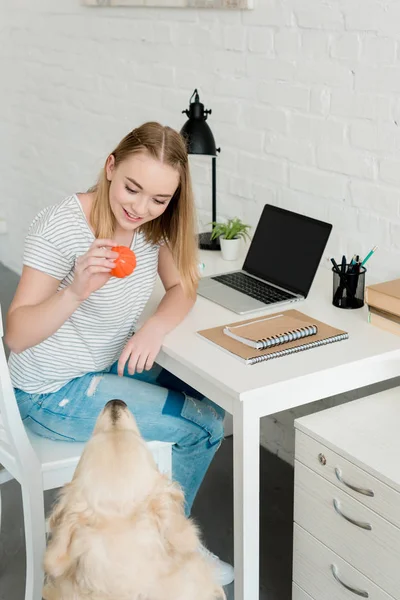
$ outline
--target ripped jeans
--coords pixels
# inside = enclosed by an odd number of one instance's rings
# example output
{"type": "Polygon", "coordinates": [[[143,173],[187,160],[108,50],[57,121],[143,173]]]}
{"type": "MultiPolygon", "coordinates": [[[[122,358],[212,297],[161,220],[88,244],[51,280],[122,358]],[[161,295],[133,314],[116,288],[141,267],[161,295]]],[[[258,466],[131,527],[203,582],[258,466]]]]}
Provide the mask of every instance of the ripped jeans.
{"type": "Polygon", "coordinates": [[[172,459],[173,478],[180,483],[185,494],[186,514],[189,515],[196,494],[211,462],[223,438],[223,426],[224,410],[219,407],[167,371],[156,365],[149,371],[131,376],[125,371],[124,377],[117,376],[117,362],[109,370],[99,373],[90,373],[74,379],[54,393],[31,394],[15,388],[16,397],[23,422],[36,434],[56,440],[84,442],[91,436],[97,417],[108,400],[117,399],[124,400],[135,417],[142,435],[147,441],[154,440],[173,442],[172,459]]]}

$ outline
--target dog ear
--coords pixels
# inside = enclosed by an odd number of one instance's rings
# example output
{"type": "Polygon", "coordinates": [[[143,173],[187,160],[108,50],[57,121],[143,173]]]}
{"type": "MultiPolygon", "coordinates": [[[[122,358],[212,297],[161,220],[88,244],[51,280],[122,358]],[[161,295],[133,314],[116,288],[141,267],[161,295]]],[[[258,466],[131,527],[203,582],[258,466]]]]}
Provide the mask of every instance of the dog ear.
{"type": "Polygon", "coordinates": [[[64,487],[57,503],[54,508],[50,518],[50,524],[51,538],[46,551],[44,559],[44,567],[46,574],[52,578],[56,578],[62,576],[80,556],[71,553],[71,545],[78,525],[83,526],[85,521],[84,513],[86,506],[82,501],[78,503],[78,499],[74,497],[72,483],[64,487]]]}
{"type": "Polygon", "coordinates": [[[165,520],[166,516],[171,514],[178,515],[184,515],[184,495],[182,490],[178,484],[170,481],[164,474],[160,479],[158,487],[150,501],[150,509],[156,519],[160,521],[160,525],[165,520]]]}
{"type": "Polygon", "coordinates": [[[51,578],[57,578],[62,576],[72,565],[73,560],[69,551],[70,545],[73,537],[76,521],[71,515],[63,517],[62,513],[59,514],[60,523],[55,529],[46,551],[44,559],[44,569],[46,573],[51,578]]]}
{"type": "Polygon", "coordinates": [[[58,496],[55,505],[53,506],[51,514],[49,520],[50,532],[53,532],[60,524],[65,512],[67,506],[72,496],[73,492],[73,488],[72,483],[68,483],[63,487],[58,496]]]}
{"type": "Polygon", "coordinates": [[[184,495],[178,484],[170,482],[166,477],[164,483],[159,493],[152,498],[149,507],[157,524],[158,530],[173,552],[183,553],[196,551],[200,543],[197,528],[184,514],[184,495]]]}

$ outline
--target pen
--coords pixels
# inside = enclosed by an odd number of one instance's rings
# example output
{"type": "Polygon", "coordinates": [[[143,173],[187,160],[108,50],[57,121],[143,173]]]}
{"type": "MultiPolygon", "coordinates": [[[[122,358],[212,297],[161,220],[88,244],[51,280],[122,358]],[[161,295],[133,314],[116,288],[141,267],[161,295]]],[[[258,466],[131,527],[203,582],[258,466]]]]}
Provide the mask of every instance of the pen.
{"type": "MultiPolygon", "coordinates": [[[[354,295],[352,291],[349,287],[347,282],[347,278],[341,272],[334,258],[330,258],[332,265],[333,263],[334,270],[340,278],[341,284],[346,290],[350,297],[354,297],[354,295]]],[[[340,288],[339,287],[336,293],[338,293],[340,288]]]]}
{"type": "Polygon", "coordinates": [[[342,257],[341,269],[341,273],[344,274],[346,271],[346,258],[344,254],[342,257]]]}
{"type": "Polygon", "coordinates": [[[354,254],[351,261],[349,266],[348,273],[354,273],[357,265],[358,264],[356,260],[356,254],[354,254]]]}
{"type": "Polygon", "coordinates": [[[330,260],[334,267],[336,273],[340,276],[341,274],[340,270],[334,258],[331,258],[330,260]]]}
{"type": "Polygon", "coordinates": [[[377,248],[377,246],[374,246],[367,255],[361,263],[361,266],[364,266],[365,262],[366,263],[376,250],[377,248]]]}

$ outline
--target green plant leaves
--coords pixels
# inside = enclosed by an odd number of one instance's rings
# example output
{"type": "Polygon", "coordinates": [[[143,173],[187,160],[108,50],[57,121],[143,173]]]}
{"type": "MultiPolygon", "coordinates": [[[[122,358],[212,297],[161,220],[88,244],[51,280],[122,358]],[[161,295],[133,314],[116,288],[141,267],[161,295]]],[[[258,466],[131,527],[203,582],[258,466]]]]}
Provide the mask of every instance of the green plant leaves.
{"type": "Polygon", "coordinates": [[[250,239],[248,231],[250,229],[250,225],[243,223],[238,217],[232,218],[234,219],[230,219],[225,223],[212,222],[213,229],[212,232],[211,239],[215,239],[221,236],[228,240],[237,238],[250,239]]]}

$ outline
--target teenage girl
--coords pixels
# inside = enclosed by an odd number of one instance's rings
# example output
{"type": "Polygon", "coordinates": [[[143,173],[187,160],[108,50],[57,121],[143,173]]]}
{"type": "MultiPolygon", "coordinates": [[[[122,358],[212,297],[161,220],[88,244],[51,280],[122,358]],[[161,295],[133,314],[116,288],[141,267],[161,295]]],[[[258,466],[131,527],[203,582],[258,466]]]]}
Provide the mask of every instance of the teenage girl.
{"type": "MultiPolygon", "coordinates": [[[[9,366],[21,415],[26,425],[37,434],[56,440],[84,442],[90,437],[97,417],[108,400],[116,398],[124,400],[132,412],[145,439],[173,442],[173,476],[181,485],[185,493],[187,515],[208,468],[223,438],[223,410],[159,366],[154,362],[163,342],[164,336],[181,322],[194,304],[198,277],[194,206],[187,152],[184,141],[176,131],[156,123],[147,123],[130,132],[107,158],[96,185],[86,193],[74,194],[60,202],[41,211],[33,221],[26,239],[22,275],[7,317],[6,341],[11,350],[9,366]],[[111,275],[117,255],[111,248],[120,245],[129,246],[136,254],[137,266],[132,275],[121,280],[111,275]],[[135,326],[152,292],[158,272],[166,292],[155,314],[135,333],[135,326]]],[[[225,585],[233,580],[233,568],[208,552],[218,570],[220,584],[225,585]]]]}

